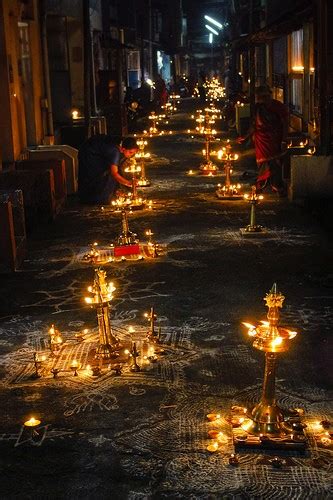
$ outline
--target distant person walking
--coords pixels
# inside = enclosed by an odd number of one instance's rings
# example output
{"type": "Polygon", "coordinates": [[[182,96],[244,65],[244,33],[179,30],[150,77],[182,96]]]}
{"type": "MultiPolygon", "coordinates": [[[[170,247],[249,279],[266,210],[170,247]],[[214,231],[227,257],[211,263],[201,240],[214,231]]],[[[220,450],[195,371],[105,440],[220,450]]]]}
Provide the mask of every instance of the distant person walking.
{"type": "Polygon", "coordinates": [[[164,80],[161,76],[160,74],[157,74],[155,81],[154,98],[154,103],[156,112],[157,111],[166,104],[168,97],[168,93],[165,81],[164,80]]]}
{"type": "Polygon", "coordinates": [[[199,97],[200,103],[205,104],[206,100],[206,76],[204,72],[205,71],[200,71],[199,76],[198,83],[198,87],[199,97]]]}

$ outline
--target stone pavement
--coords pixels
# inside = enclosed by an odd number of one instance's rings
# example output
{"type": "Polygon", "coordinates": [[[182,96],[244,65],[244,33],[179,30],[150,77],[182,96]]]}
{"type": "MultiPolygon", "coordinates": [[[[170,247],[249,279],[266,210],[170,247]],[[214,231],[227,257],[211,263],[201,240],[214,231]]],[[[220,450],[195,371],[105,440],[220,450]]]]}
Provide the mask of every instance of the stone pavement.
{"type": "MultiPolygon", "coordinates": [[[[141,355],[142,372],[132,373],[127,368],[119,378],[111,370],[93,378],[84,365],[89,348],[96,340],[97,325],[95,313],[84,302],[87,286],[93,282],[93,266],[80,260],[83,250],[96,239],[102,245],[109,244],[119,233],[119,216],[106,207],[82,207],[73,198],[53,225],[37,227],[30,239],[28,254],[21,271],[1,276],[0,317],[0,402],[2,410],[0,437],[2,479],[0,485],[0,498],[71,499],[207,498],[212,499],[293,498],[332,499],[332,443],[325,446],[315,439],[315,421],[332,420],[332,361],[333,277],[332,243],[328,234],[310,214],[271,194],[266,195],[257,212],[258,222],[269,229],[267,237],[243,238],[238,230],[249,223],[249,205],[244,202],[222,202],[214,196],[216,185],[223,177],[186,176],[186,171],[197,168],[201,160],[202,141],[185,133],[193,124],[185,111],[190,111],[192,103],[184,103],[181,113],[171,117],[168,127],[175,133],[149,139],[153,160],[146,167],[153,186],[141,191],[154,202],[152,211],[139,211],[130,216],[130,227],[143,239],[144,230],[151,228],[158,242],[167,247],[167,254],[158,258],[135,262],[110,263],[103,267],[117,288],[112,308],[113,329],[124,341],[130,339],[129,326],[134,327],[136,336],[147,331],[143,313],[154,305],[166,353],[151,364],[141,355]],[[265,319],[266,313],[263,298],[275,281],[286,298],[280,321],[299,331],[289,352],[280,356],[277,374],[277,397],[283,408],[303,408],[308,426],[308,451],[303,455],[289,452],[281,470],[271,466],[269,453],[242,452],[239,467],[231,467],[227,461],[233,447],[228,419],[232,405],[252,406],[260,398],[265,356],[253,348],[241,322],[265,319]],[[33,379],[33,352],[47,353],[48,329],[52,323],[60,330],[65,340],[61,357],[46,362],[42,378],[33,379]],[[207,452],[208,432],[212,427],[205,416],[211,412],[219,412],[225,439],[216,453],[207,452]],[[32,437],[21,424],[33,415],[41,420],[37,436],[32,437]],[[75,357],[82,365],[78,377],[74,377],[69,365],[75,357]],[[55,361],[62,371],[54,379],[49,370],[55,361]],[[83,343],[76,342],[75,335],[89,328],[83,343]]],[[[237,180],[245,170],[254,172],[255,166],[250,154],[239,147],[241,156],[234,173],[237,180]]],[[[220,133],[222,141],[229,136],[225,133],[220,133]]]]}

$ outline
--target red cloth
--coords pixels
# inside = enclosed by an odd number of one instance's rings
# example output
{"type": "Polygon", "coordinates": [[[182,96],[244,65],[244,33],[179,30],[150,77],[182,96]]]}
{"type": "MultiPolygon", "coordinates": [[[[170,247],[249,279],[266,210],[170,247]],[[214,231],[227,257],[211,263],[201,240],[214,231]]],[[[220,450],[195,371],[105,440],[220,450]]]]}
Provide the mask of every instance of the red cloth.
{"type": "Polygon", "coordinates": [[[253,137],[254,138],[255,150],[257,163],[261,163],[282,156],[281,145],[283,134],[284,124],[287,124],[288,120],[288,108],[277,100],[272,99],[268,104],[261,103],[256,105],[254,134],[253,137]]]}
{"type": "Polygon", "coordinates": [[[139,244],[131,244],[129,245],[115,246],[114,249],[114,255],[115,257],[119,257],[131,255],[136,255],[140,254],[140,248],[139,244]]]}

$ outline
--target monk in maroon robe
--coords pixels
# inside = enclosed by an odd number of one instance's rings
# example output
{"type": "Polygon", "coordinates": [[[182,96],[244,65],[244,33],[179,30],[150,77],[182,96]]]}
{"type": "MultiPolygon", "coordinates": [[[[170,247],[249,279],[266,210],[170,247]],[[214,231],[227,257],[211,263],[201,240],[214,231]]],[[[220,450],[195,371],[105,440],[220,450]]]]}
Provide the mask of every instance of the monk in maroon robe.
{"type": "Polygon", "coordinates": [[[252,137],[255,147],[256,160],[258,167],[257,190],[263,189],[269,180],[273,191],[278,192],[281,196],[285,195],[285,186],[282,177],[282,164],[283,156],[286,151],[286,140],[288,128],[288,110],[286,106],[280,102],[272,98],[270,88],[265,86],[256,87],[256,102],[254,123],[247,136],[238,138],[238,142],[241,143],[252,137]]]}

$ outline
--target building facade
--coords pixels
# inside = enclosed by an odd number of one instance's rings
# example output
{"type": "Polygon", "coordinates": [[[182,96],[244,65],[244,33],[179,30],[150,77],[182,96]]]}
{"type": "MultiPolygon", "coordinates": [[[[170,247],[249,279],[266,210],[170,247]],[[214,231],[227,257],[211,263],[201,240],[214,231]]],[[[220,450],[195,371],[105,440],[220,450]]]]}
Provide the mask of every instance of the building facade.
{"type": "Polygon", "coordinates": [[[3,0],[0,3],[0,72],[1,76],[0,95],[0,157],[2,165],[12,164],[21,154],[28,144],[33,145],[52,140],[52,130],[48,126],[48,104],[43,67],[43,56],[41,30],[41,26],[37,2],[33,0],[26,2],[3,0]]]}
{"type": "Polygon", "coordinates": [[[230,3],[230,21],[233,27],[231,38],[235,68],[242,75],[244,89],[248,90],[253,102],[255,86],[267,83],[272,87],[274,97],[287,105],[290,111],[290,129],[296,133],[307,135],[316,146],[319,153],[328,154],[333,152],[332,75],[333,68],[332,53],[332,36],[329,26],[333,19],[333,4],[328,1],[296,0],[292,2],[278,2],[274,0],[241,0],[230,3]]]}

